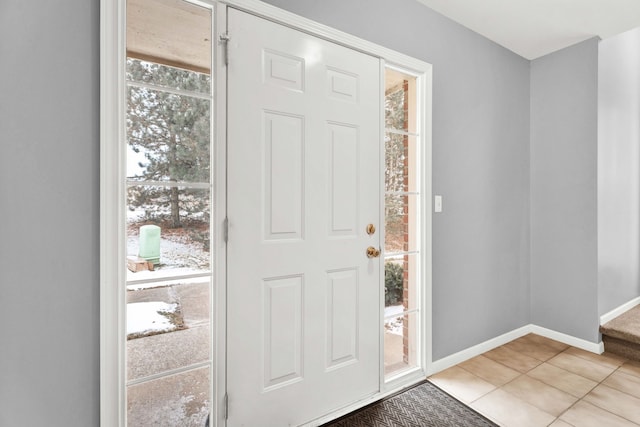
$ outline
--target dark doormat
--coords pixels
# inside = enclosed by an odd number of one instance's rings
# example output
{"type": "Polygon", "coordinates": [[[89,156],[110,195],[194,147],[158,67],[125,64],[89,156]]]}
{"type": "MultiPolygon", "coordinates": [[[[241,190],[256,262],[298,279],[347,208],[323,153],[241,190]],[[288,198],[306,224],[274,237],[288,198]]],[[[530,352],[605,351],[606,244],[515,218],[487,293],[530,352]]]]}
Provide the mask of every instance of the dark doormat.
{"type": "Polygon", "coordinates": [[[409,389],[367,406],[357,411],[323,425],[323,427],[444,427],[448,426],[457,427],[484,427],[489,426],[493,427],[497,425],[449,395],[428,381],[425,381],[409,389]]]}

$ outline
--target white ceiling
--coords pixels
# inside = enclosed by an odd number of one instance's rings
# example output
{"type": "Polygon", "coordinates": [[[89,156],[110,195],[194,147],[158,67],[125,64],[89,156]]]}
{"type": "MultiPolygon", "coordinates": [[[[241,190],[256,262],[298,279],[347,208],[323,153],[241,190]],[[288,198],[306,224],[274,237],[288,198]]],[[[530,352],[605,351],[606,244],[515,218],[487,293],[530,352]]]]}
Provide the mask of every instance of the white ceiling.
{"type": "Polygon", "coordinates": [[[640,26],[640,0],[417,0],[429,7],[470,29],[528,59],[534,59],[560,49],[596,36],[606,38],[640,26]]]}

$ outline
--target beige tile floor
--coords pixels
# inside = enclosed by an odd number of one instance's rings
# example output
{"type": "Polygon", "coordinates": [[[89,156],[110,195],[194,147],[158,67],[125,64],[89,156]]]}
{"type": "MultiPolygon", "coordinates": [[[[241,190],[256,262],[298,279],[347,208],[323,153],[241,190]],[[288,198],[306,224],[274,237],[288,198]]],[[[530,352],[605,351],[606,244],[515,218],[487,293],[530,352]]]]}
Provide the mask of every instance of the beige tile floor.
{"type": "Polygon", "coordinates": [[[610,354],[596,355],[532,333],[432,376],[430,380],[447,392],[501,426],[508,427],[535,427],[542,426],[565,427],[593,427],[640,426],[640,363],[610,354]]]}

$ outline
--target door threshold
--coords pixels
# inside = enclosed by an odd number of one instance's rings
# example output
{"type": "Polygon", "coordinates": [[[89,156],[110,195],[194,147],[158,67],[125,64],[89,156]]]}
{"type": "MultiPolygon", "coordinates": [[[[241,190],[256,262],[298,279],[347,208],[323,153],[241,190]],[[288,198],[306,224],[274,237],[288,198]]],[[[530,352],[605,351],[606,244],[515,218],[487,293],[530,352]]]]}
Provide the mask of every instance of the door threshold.
{"type": "Polygon", "coordinates": [[[389,384],[385,384],[385,390],[371,395],[321,417],[300,426],[301,427],[317,427],[339,418],[357,410],[410,388],[425,380],[427,377],[424,371],[420,371],[409,373],[404,377],[402,382],[398,377],[395,381],[394,379],[392,388],[387,388],[389,384]]]}

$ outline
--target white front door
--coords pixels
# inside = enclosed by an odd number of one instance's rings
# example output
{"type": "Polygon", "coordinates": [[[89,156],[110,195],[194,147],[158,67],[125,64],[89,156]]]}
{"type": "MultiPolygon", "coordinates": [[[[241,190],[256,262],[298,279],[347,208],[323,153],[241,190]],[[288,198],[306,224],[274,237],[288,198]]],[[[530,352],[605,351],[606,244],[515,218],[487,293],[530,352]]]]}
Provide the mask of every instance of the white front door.
{"type": "Polygon", "coordinates": [[[380,229],[380,60],[231,8],[228,15],[229,45],[228,87],[228,281],[227,356],[228,426],[285,426],[305,423],[378,392],[381,368],[381,309],[380,258],[368,258],[367,247],[380,247],[380,232],[367,233],[368,224],[380,229]]]}

